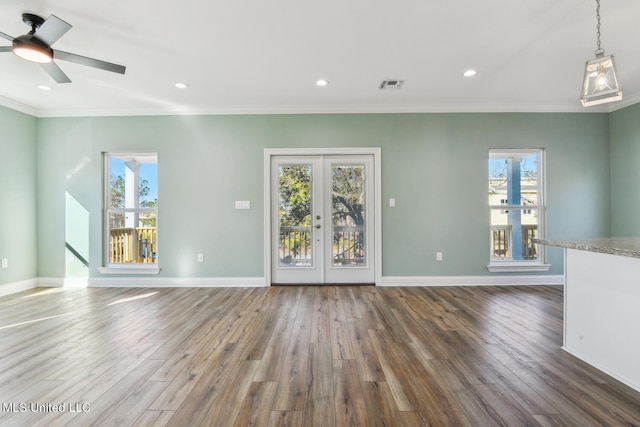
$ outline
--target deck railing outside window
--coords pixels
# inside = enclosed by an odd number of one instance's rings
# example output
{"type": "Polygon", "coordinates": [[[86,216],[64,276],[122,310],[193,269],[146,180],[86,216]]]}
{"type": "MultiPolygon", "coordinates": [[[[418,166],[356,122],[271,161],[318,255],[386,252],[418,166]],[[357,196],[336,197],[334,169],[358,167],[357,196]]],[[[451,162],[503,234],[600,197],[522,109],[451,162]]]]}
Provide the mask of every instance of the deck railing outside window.
{"type": "Polygon", "coordinates": [[[110,263],[154,263],[156,251],[156,227],[138,227],[134,228],[126,227],[121,228],[112,228],[110,238],[110,255],[109,257],[110,263]]]}
{"type": "MultiPolygon", "coordinates": [[[[512,234],[512,225],[491,225],[491,259],[495,261],[508,260],[513,260],[513,255],[510,249],[512,234]]],[[[537,225],[533,224],[522,225],[522,231],[521,254],[523,260],[533,260],[537,259],[537,245],[531,241],[537,237],[537,225]]]]}
{"type": "Polygon", "coordinates": [[[533,239],[537,238],[537,225],[522,225],[522,237],[523,259],[528,260],[534,260],[538,258],[537,249],[537,245],[532,242],[532,238],[533,239]]]}
{"type": "Polygon", "coordinates": [[[279,253],[280,265],[311,265],[311,226],[280,226],[280,238],[279,253]]]}
{"type": "Polygon", "coordinates": [[[333,231],[333,265],[362,265],[365,263],[364,240],[365,232],[364,227],[356,226],[334,226],[333,231]]]}

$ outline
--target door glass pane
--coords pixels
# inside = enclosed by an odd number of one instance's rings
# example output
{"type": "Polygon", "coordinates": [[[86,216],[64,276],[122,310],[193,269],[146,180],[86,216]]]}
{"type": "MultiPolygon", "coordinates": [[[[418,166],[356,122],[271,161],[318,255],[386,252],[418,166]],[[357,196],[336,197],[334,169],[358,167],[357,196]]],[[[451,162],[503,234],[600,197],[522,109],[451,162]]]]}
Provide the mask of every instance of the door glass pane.
{"type": "Polygon", "coordinates": [[[279,165],[279,265],[283,267],[308,266],[313,266],[311,237],[312,239],[311,224],[312,169],[311,165],[279,165]]]}
{"type": "Polygon", "coordinates": [[[365,248],[366,248],[365,235],[365,165],[336,165],[331,167],[332,211],[332,266],[361,266],[366,265],[365,248]]]}

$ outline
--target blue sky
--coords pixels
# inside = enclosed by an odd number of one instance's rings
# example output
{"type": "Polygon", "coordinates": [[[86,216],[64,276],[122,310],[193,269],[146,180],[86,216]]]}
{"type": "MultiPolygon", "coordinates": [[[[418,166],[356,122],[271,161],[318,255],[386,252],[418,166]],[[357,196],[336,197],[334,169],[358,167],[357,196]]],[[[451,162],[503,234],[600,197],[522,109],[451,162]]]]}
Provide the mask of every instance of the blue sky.
{"type": "Polygon", "coordinates": [[[158,167],[157,163],[144,163],[140,165],[140,175],[141,179],[146,179],[149,183],[150,190],[148,196],[146,197],[147,201],[151,201],[155,200],[158,196],[158,167]]]}

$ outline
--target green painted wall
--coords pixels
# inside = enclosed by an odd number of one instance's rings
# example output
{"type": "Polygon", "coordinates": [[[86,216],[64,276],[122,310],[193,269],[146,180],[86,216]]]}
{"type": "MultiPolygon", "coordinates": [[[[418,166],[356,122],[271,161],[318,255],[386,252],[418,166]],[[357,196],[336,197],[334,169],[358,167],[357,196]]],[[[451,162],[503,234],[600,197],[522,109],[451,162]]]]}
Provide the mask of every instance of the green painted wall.
{"type": "MultiPolygon", "coordinates": [[[[61,277],[83,274],[81,269],[71,265],[64,249],[70,237],[88,239],[89,276],[98,276],[102,258],[102,151],[155,150],[159,155],[159,242],[161,277],[263,277],[263,149],[279,147],[382,147],[383,241],[383,276],[442,276],[487,275],[489,214],[487,206],[487,161],[489,148],[545,148],[547,159],[547,237],[590,237],[609,234],[611,226],[610,208],[609,120],[607,114],[497,114],[390,114],[110,117],[98,118],[47,118],[38,120],[38,248],[40,277],[61,277]],[[234,210],[234,200],[251,200],[252,210],[234,210]],[[397,208],[387,208],[386,199],[396,197],[397,208]],[[435,251],[444,251],[444,262],[435,262],[435,251]],[[205,253],[206,263],[196,263],[196,253],[205,253]]],[[[562,252],[550,248],[547,259],[553,266],[548,274],[562,274],[562,252]]]]}
{"type": "Polygon", "coordinates": [[[34,117],[0,106],[0,258],[8,259],[8,268],[0,269],[0,286],[37,277],[36,238],[36,144],[37,140],[36,129],[37,121],[34,117]]]}
{"type": "Polygon", "coordinates": [[[635,104],[610,114],[611,183],[612,236],[633,237],[640,236],[640,222],[639,218],[640,208],[640,104],[635,104]]]}

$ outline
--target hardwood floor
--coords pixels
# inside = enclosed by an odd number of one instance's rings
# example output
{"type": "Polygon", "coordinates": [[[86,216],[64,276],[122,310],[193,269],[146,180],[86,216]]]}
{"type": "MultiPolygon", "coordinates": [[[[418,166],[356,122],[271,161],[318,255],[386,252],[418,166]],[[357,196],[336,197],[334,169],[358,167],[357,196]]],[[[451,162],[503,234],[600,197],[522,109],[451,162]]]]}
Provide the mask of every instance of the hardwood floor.
{"type": "Polygon", "coordinates": [[[640,394],[562,351],[562,287],[478,287],[392,288],[323,286],[319,287],[130,289],[37,289],[0,299],[0,425],[17,426],[163,426],[631,426],[640,426],[640,394]]]}

